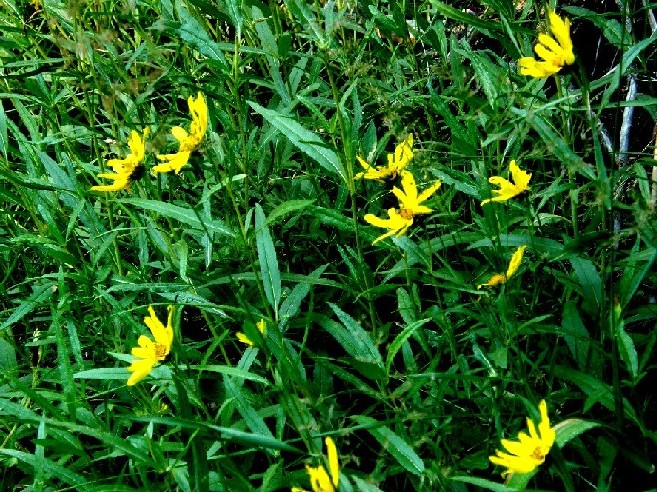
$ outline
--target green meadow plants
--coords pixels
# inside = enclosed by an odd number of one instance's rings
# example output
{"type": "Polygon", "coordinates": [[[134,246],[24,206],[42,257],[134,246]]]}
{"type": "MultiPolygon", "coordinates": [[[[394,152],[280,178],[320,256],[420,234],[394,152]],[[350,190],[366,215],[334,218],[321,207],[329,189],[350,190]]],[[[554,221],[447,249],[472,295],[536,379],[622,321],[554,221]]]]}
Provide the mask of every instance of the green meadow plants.
{"type": "Polygon", "coordinates": [[[654,386],[657,375],[657,211],[655,9],[647,2],[425,1],[94,0],[0,0],[0,467],[0,490],[373,492],[380,491],[655,490],[657,439],[654,386]]]}

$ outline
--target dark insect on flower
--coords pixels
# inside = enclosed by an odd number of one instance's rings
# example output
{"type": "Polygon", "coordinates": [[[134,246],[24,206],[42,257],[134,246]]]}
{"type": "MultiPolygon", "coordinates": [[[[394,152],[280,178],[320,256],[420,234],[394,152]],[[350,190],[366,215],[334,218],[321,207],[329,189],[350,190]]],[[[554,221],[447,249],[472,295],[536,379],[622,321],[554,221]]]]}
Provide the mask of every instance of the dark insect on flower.
{"type": "Polygon", "coordinates": [[[132,172],[129,177],[129,181],[132,182],[137,181],[143,178],[143,177],[146,173],[146,170],[144,166],[140,165],[138,165],[132,172]]]}

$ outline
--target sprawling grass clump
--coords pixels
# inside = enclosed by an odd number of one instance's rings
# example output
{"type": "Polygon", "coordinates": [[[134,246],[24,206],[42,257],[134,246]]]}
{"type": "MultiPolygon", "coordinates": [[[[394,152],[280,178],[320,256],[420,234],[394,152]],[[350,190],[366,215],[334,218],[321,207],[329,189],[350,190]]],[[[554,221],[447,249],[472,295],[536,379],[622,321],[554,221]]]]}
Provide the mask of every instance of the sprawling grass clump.
{"type": "Polygon", "coordinates": [[[481,2],[425,2],[144,0],[120,1],[0,0],[0,257],[0,465],[2,490],[360,491],[449,490],[653,490],[655,486],[656,439],[657,201],[655,44],[657,27],[652,3],[573,0],[570,4],[492,0],[481,2]]]}

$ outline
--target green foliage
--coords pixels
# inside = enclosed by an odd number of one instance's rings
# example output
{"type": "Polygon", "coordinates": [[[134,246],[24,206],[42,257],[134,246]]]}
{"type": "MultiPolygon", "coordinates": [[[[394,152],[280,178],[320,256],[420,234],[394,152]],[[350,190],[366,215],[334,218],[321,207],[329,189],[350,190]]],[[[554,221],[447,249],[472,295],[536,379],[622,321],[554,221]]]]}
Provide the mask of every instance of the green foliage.
{"type": "Polygon", "coordinates": [[[577,63],[552,77],[536,79],[518,74],[518,58],[532,55],[538,32],[547,32],[544,4],[531,1],[429,2],[136,0],[83,2],[0,0],[0,306],[0,489],[118,491],[141,490],[230,491],[310,489],[307,467],[329,466],[325,437],[338,444],[340,491],[419,490],[588,490],[654,490],[656,345],[657,174],[653,150],[657,100],[652,7],[620,3],[557,5],[557,13],[570,19],[577,63]],[[439,179],[443,186],[425,203],[432,212],[415,216],[405,235],[371,244],[382,232],[363,220],[367,213],[383,218],[396,205],[400,176],[384,182],[354,180],[362,165],[383,166],[410,132],[414,136],[413,161],[407,166],[422,191],[439,179]],[[545,398],[557,440],[542,464],[530,473],[502,476],[487,458],[503,447],[499,439],[515,439],[545,398]],[[172,351],[137,385],[127,386],[133,350],[151,334],[142,321],[152,305],[161,321],[168,305],[174,306],[172,351]],[[190,129],[187,99],[201,91],[208,104],[208,130],[180,173],[151,174],[158,155],[176,152],[175,126],[190,129]],[[130,132],[147,130],[144,176],[132,176],[130,189],[106,193],[91,190],[115,160],[127,156],[130,132]],[[528,191],[505,202],[480,204],[491,195],[491,176],[507,178],[511,159],[532,175],[528,191]],[[527,249],[518,270],[507,278],[508,260],[521,245],[527,249]],[[477,288],[498,273],[505,278],[498,286],[477,288]],[[253,344],[239,342],[239,331],[253,344]]]}

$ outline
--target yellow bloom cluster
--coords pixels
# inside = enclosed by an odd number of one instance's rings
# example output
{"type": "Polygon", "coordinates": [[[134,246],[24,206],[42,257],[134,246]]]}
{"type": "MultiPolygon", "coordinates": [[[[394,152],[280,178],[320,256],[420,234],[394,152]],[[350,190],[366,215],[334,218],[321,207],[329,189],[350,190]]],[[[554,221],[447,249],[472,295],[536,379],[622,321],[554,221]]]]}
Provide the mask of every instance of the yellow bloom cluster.
{"type": "Polygon", "coordinates": [[[501,443],[507,452],[496,450],[496,455],[488,457],[491,462],[506,468],[502,475],[518,473],[523,474],[531,472],[544,462],[546,457],[555,441],[556,435],[554,428],[550,427],[546,403],[543,399],[538,406],[541,419],[537,427],[531,419],[527,418],[527,423],[529,434],[521,431],[518,435],[518,441],[513,441],[502,439],[501,443]]]}
{"type": "Polygon", "coordinates": [[[401,189],[393,186],[392,193],[397,197],[399,204],[398,208],[391,208],[387,210],[388,218],[381,218],[371,214],[366,214],[363,219],[373,226],[390,230],[374,240],[372,245],[394,234],[398,237],[406,233],[407,229],[411,226],[415,215],[432,213],[432,209],[421,204],[430,198],[441,185],[441,181],[435,181],[429,188],[418,194],[418,191],[413,174],[404,169],[413,158],[413,137],[410,133],[406,140],[397,146],[394,153],[388,155],[388,166],[372,168],[362,158],[358,157],[359,162],[365,171],[356,175],[355,179],[363,178],[367,179],[382,180],[386,178],[394,178],[401,174],[401,189]]]}
{"type": "MultiPolygon", "coordinates": [[[[177,174],[187,164],[192,151],[199,146],[207,130],[208,120],[207,105],[203,94],[199,92],[195,100],[191,95],[188,99],[188,104],[192,119],[189,133],[179,125],[170,130],[179,143],[178,152],[171,154],[158,154],[157,158],[163,162],[151,168],[154,174],[173,171],[177,174]]],[[[131,152],[125,159],[112,159],[106,164],[113,169],[114,173],[101,173],[97,177],[114,180],[114,184],[92,186],[91,189],[95,191],[118,191],[128,189],[132,180],[136,179],[141,168],[138,167],[145,157],[145,138],[150,129],[146,128],[143,133],[143,139],[134,129],[128,142],[131,152]]]]}
{"type": "MultiPolygon", "coordinates": [[[[316,468],[306,464],[306,470],[308,474],[313,492],[336,492],[339,482],[339,466],[337,448],[332,438],[326,437],[325,442],[327,450],[328,472],[324,466],[320,464],[316,468]]],[[[296,487],[292,487],[290,492],[309,492],[304,489],[296,487]]]]}

